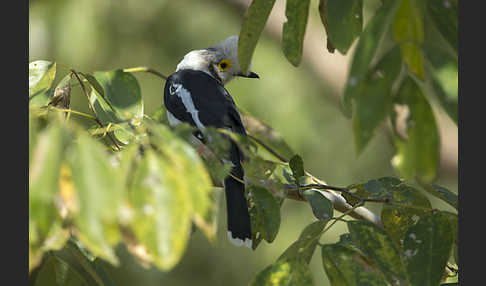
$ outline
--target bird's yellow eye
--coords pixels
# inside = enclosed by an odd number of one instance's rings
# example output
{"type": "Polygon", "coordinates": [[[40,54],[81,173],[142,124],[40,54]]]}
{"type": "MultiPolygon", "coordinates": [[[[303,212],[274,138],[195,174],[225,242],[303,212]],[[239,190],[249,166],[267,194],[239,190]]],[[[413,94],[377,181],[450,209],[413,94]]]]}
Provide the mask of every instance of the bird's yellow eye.
{"type": "Polygon", "coordinates": [[[231,66],[231,60],[227,59],[225,59],[221,60],[218,64],[218,68],[221,70],[219,71],[224,71],[228,70],[231,66]]]}

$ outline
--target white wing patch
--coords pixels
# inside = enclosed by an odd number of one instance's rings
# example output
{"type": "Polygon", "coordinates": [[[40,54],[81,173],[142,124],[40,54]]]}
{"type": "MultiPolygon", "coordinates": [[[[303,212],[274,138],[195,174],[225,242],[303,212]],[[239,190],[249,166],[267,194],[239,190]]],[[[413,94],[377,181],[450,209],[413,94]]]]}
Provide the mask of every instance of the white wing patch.
{"type": "Polygon", "coordinates": [[[250,238],[246,238],[243,242],[243,240],[239,238],[233,238],[231,230],[226,233],[228,234],[228,238],[232,244],[233,244],[239,247],[244,245],[245,246],[249,248],[252,248],[252,241],[250,238]]]}
{"type": "Polygon", "coordinates": [[[180,84],[172,84],[169,88],[169,93],[172,95],[177,95],[182,101],[182,102],[186,109],[186,111],[190,113],[193,120],[198,128],[203,129],[206,127],[200,122],[198,115],[199,111],[196,109],[190,93],[187,89],[186,89],[180,84]]]}

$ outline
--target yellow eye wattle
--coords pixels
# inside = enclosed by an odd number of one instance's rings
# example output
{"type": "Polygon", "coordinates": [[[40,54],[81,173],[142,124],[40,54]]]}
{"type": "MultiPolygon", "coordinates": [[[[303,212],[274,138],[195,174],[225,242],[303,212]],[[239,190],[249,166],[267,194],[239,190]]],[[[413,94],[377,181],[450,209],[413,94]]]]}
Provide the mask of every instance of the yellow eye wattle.
{"type": "Polygon", "coordinates": [[[231,66],[231,60],[227,59],[225,59],[221,60],[218,64],[218,68],[221,70],[219,71],[224,71],[228,70],[231,66]]]}

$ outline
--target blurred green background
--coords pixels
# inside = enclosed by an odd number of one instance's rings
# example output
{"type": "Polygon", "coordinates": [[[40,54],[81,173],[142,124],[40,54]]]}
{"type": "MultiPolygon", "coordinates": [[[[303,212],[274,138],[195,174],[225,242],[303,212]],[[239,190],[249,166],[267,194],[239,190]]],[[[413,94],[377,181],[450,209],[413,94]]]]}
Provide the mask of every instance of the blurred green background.
{"type": "MultiPolygon", "coordinates": [[[[347,55],[331,54],[327,51],[325,33],[317,12],[317,1],[312,1],[305,41],[303,63],[296,69],[285,58],[280,47],[281,27],[284,20],[284,1],[277,1],[266,28],[257,46],[253,59],[252,70],[260,75],[260,80],[238,79],[226,86],[238,105],[275,128],[304,160],[306,169],[329,184],[341,186],[389,175],[397,175],[390,163],[394,150],[385,128],[378,130],[374,139],[359,157],[355,149],[350,120],[344,117],[339,109],[338,101],[353,49],[347,55]]],[[[167,75],[174,71],[177,64],[189,50],[211,46],[229,36],[238,34],[244,13],[251,1],[217,0],[30,0],[29,5],[29,61],[45,59],[85,72],[142,66],[149,66],[167,75]]],[[[224,200],[221,200],[220,229],[217,244],[211,245],[198,231],[194,234],[183,259],[170,273],[164,273],[154,268],[146,269],[139,265],[122,245],[117,250],[122,262],[119,267],[106,266],[117,285],[246,285],[256,274],[273,261],[297,238],[304,227],[315,219],[308,205],[287,200],[282,207],[282,222],[279,234],[273,244],[262,242],[256,251],[232,246],[226,239],[224,200]]],[[[441,166],[437,182],[457,193],[457,127],[439,110],[435,109],[439,121],[442,144],[441,166]]],[[[152,75],[135,73],[142,90],[146,114],[151,115],[162,103],[164,81],[152,75]]],[[[311,263],[315,285],[329,285],[319,253],[315,253],[311,263]]],[[[324,243],[337,241],[347,227],[338,222],[320,241],[324,243]]],[[[73,88],[72,108],[88,112],[87,101],[77,88],[73,88]]],[[[365,21],[377,6],[378,1],[365,1],[365,21]]],[[[449,210],[447,206],[431,198],[434,206],[449,210]]],[[[378,212],[380,207],[371,205],[371,209],[378,212]]],[[[64,75],[59,72],[57,78],[64,75]]]]}

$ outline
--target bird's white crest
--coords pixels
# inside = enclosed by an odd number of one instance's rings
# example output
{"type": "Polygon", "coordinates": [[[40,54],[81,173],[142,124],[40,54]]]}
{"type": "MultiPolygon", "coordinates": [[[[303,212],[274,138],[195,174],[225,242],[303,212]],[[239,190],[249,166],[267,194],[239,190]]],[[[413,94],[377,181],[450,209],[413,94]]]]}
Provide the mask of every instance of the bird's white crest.
{"type": "Polygon", "coordinates": [[[176,72],[183,69],[190,69],[202,71],[221,81],[223,85],[227,84],[232,79],[236,76],[242,74],[238,60],[238,36],[230,36],[223,41],[213,46],[206,49],[191,51],[185,55],[181,62],[177,65],[176,72]],[[229,59],[232,65],[227,69],[223,71],[218,68],[218,63],[224,59],[229,59]]]}

